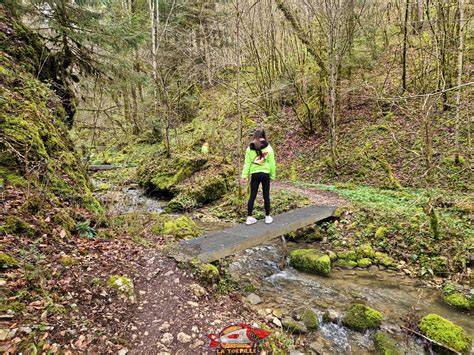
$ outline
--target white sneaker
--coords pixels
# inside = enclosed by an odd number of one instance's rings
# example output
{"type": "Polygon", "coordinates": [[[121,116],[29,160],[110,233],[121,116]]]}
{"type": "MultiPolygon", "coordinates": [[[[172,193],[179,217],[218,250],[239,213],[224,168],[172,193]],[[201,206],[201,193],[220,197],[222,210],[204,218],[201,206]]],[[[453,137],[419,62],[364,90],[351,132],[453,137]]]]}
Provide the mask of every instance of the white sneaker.
{"type": "Polygon", "coordinates": [[[251,225],[257,222],[257,221],[254,217],[250,216],[248,216],[245,223],[247,225],[251,225]]]}
{"type": "Polygon", "coordinates": [[[273,217],[269,216],[266,216],[265,219],[265,223],[267,224],[271,224],[273,221],[273,217]]]}

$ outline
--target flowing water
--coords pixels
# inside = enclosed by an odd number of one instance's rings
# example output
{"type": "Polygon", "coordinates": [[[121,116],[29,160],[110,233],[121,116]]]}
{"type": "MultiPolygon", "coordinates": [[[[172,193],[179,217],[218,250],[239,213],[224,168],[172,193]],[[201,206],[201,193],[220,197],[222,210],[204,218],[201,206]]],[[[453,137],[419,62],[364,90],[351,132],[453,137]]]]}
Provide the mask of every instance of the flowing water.
{"type": "MultiPolygon", "coordinates": [[[[438,290],[424,286],[421,281],[396,272],[382,271],[375,266],[368,269],[353,270],[341,269],[333,269],[329,277],[324,277],[300,272],[286,265],[282,270],[284,255],[281,241],[249,249],[238,255],[230,266],[231,273],[239,279],[251,281],[258,286],[258,293],[264,302],[263,308],[279,309],[290,314],[292,310],[303,305],[313,308],[319,315],[321,322],[324,311],[329,310],[334,314],[342,315],[347,306],[354,302],[363,302],[382,312],[385,316],[384,329],[394,335],[402,344],[403,350],[409,354],[423,353],[421,345],[416,343],[413,338],[407,341],[399,325],[404,324],[403,320],[411,314],[420,316],[430,313],[436,313],[451,320],[466,329],[469,334],[474,334],[474,324],[472,316],[458,311],[443,303],[438,290]]],[[[356,354],[369,353],[372,348],[371,333],[362,334],[350,331],[340,325],[340,317],[338,323],[322,322],[318,335],[308,335],[308,343],[321,336],[324,338],[324,348],[330,353],[351,353],[356,354]]],[[[289,244],[289,250],[302,245],[289,244]]]]}
{"type": "MultiPolygon", "coordinates": [[[[306,336],[307,344],[318,343],[317,349],[329,354],[370,354],[373,348],[372,335],[370,331],[364,334],[348,330],[340,324],[340,319],[348,305],[354,302],[363,302],[382,312],[385,317],[383,330],[390,332],[397,339],[402,351],[408,354],[423,354],[423,346],[413,338],[405,336],[400,327],[406,317],[415,315],[420,316],[430,313],[436,313],[451,320],[466,329],[469,334],[474,334],[474,324],[472,316],[458,311],[443,303],[439,290],[425,287],[421,281],[393,271],[381,271],[375,266],[365,269],[355,270],[333,269],[329,277],[324,277],[300,272],[285,264],[285,249],[301,248],[301,244],[285,244],[285,248],[279,239],[271,243],[246,250],[235,256],[229,267],[233,276],[243,282],[249,281],[258,286],[257,292],[263,301],[262,308],[269,308],[291,315],[292,311],[302,305],[311,307],[317,312],[320,320],[319,330],[306,336]],[[322,314],[329,309],[338,320],[334,322],[322,322],[322,314]]],[[[135,185],[122,187],[114,186],[109,190],[97,192],[96,196],[108,206],[109,211],[115,214],[162,212],[166,202],[144,195],[142,190],[135,185]]],[[[215,231],[229,226],[213,221],[197,222],[208,231],[215,231]]],[[[103,182],[95,180],[93,185],[100,186],[103,182]]]]}

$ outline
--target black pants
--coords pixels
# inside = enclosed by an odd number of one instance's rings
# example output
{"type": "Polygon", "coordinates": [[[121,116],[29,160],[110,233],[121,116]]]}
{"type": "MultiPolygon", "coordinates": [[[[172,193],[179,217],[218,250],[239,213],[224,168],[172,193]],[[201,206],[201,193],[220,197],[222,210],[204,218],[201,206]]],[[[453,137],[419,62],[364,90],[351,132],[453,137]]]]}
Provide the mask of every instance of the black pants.
{"type": "Polygon", "coordinates": [[[255,173],[251,175],[250,188],[250,195],[247,208],[248,216],[251,216],[253,211],[254,205],[255,200],[257,195],[260,183],[262,184],[264,203],[265,213],[267,216],[270,215],[270,175],[266,173],[261,172],[259,173],[255,173]]]}

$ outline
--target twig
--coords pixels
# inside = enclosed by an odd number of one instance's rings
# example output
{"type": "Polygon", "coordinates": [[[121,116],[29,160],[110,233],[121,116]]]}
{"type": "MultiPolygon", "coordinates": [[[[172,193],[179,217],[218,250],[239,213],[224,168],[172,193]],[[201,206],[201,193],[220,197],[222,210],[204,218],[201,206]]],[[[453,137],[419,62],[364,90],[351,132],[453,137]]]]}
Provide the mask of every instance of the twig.
{"type": "Polygon", "coordinates": [[[402,328],[414,334],[423,338],[436,345],[444,348],[458,355],[461,355],[461,353],[451,348],[432,339],[431,339],[424,335],[410,328],[400,325],[401,327],[402,328]]]}

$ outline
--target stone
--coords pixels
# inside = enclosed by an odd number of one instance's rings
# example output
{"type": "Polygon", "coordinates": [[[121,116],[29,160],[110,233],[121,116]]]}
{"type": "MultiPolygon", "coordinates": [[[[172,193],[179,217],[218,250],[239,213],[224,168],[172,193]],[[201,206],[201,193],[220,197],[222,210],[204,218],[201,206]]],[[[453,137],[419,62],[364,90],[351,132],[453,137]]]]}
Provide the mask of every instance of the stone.
{"type": "Polygon", "coordinates": [[[325,276],[329,275],[331,268],[331,261],[328,255],[321,252],[315,249],[296,249],[291,252],[289,256],[290,261],[290,265],[294,267],[299,270],[317,274],[325,276]]]}
{"type": "Polygon", "coordinates": [[[130,351],[126,348],[123,348],[118,351],[118,355],[124,355],[128,353],[130,351]]]}
{"type": "Polygon", "coordinates": [[[429,338],[447,346],[463,354],[467,354],[470,352],[472,344],[472,337],[468,335],[463,328],[444,318],[436,314],[429,314],[422,318],[418,326],[421,332],[429,338]]]}
{"type": "Polygon", "coordinates": [[[274,317],[272,321],[272,323],[276,325],[278,327],[282,327],[282,324],[279,318],[275,317],[274,317]]]}
{"type": "Polygon", "coordinates": [[[177,336],[177,340],[181,342],[182,343],[189,343],[192,339],[192,337],[191,336],[186,334],[182,332],[179,332],[177,336]]]}
{"type": "Polygon", "coordinates": [[[189,287],[192,293],[197,297],[202,297],[207,295],[207,292],[205,288],[196,283],[193,283],[189,285],[189,287]]]}
{"type": "Polygon", "coordinates": [[[256,305],[261,303],[262,302],[261,298],[257,295],[253,293],[250,293],[246,298],[249,303],[253,305],[256,305]]]}
{"type": "Polygon", "coordinates": [[[323,317],[323,321],[326,322],[338,323],[340,317],[340,313],[333,309],[328,309],[324,312],[323,317]]]}
{"type": "Polygon", "coordinates": [[[0,329],[0,341],[4,341],[9,338],[8,337],[10,330],[8,329],[0,329]]]}
{"type": "Polygon", "coordinates": [[[318,329],[319,325],[319,321],[316,312],[311,309],[312,308],[305,307],[301,307],[296,310],[296,315],[297,313],[298,317],[303,323],[307,328],[309,330],[314,330],[318,329]]]}
{"type": "Polygon", "coordinates": [[[398,348],[396,344],[394,339],[389,335],[388,334],[381,331],[379,331],[375,334],[374,338],[374,342],[375,346],[379,354],[386,355],[401,355],[402,353],[398,348]]]}
{"type": "Polygon", "coordinates": [[[273,315],[278,318],[282,318],[283,317],[283,313],[281,309],[274,309],[272,312],[273,315]]]}
{"type": "Polygon", "coordinates": [[[372,262],[370,258],[362,258],[357,261],[357,265],[362,268],[366,268],[372,265],[372,262]]]}
{"type": "Polygon", "coordinates": [[[356,267],[358,265],[356,261],[344,259],[337,259],[334,264],[335,267],[338,267],[346,269],[352,269],[356,267]]]}
{"type": "Polygon", "coordinates": [[[290,333],[301,334],[307,333],[307,328],[304,324],[303,322],[297,321],[291,318],[287,317],[288,318],[285,318],[281,321],[283,329],[290,333]]]}
{"type": "Polygon", "coordinates": [[[164,333],[160,341],[161,343],[165,345],[169,345],[173,342],[174,338],[174,336],[170,333],[164,333]]]}
{"type": "Polygon", "coordinates": [[[358,303],[351,305],[348,309],[342,321],[344,325],[351,329],[362,332],[364,332],[368,329],[372,329],[380,327],[383,317],[382,313],[378,311],[373,309],[366,305],[358,303]]]}
{"type": "Polygon", "coordinates": [[[320,336],[317,339],[309,344],[309,348],[317,354],[330,354],[330,348],[331,350],[330,342],[324,338],[320,336]]]}
{"type": "Polygon", "coordinates": [[[30,334],[32,332],[32,328],[30,327],[21,327],[20,326],[19,331],[26,334],[30,334]]]}
{"type": "Polygon", "coordinates": [[[205,342],[199,339],[196,339],[190,347],[193,349],[194,349],[204,346],[205,342]]]}

